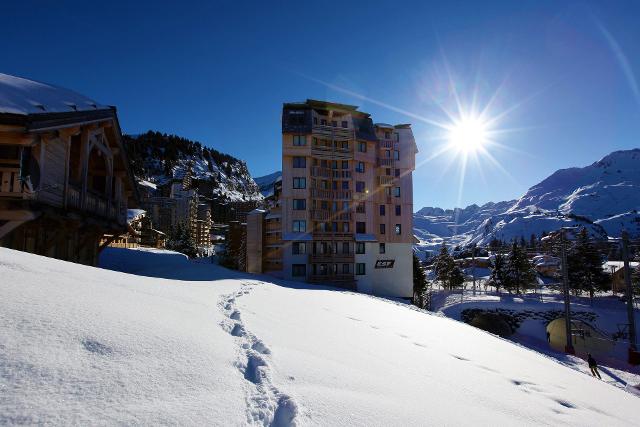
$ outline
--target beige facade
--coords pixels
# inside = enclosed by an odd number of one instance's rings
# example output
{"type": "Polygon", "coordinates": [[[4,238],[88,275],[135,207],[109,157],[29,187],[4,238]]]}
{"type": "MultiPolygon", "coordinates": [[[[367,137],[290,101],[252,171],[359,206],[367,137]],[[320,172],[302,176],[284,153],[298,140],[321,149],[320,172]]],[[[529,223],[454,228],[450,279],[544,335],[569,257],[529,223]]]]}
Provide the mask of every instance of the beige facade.
{"type": "MultiPolygon", "coordinates": [[[[264,216],[265,225],[264,242],[270,241],[269,257],[272,268],[281,260],[278,272],[283,278],[336,285],[372,293],[405,297],[412,297],[411,245],[413,241],[412,228],[412,213],[413,209],[412,178],[417,150],[410,125],[374,124],[369,114],[361,112],[354,106],[310,100],[303,103],[284,104],[282,122],[282,188],[277,207],[264,216]]],[[[256,238],[248,228],[248,239],[256,238]]]]}

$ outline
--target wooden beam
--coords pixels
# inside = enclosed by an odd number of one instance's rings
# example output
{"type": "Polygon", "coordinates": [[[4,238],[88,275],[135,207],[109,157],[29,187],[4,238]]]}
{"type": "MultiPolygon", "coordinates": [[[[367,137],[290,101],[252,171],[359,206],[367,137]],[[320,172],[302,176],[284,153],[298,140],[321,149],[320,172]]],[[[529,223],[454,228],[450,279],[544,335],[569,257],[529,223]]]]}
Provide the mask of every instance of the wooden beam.
{"type": "Polygon", "coordinates": [[[0,220],[17,221],[29,221],[37,218],[42,214],[36,211],[22,210],[0,210],[0,220]]]}
{"type": "Polygon", "coordinates": [[[116,234],[115,234],[111,236],[103,243],[103,244],[98,247],[98,254],[99,254],[110,244],[116,239],[120,236],[116,234]]]}
{"type": "Polygon", "coordinates": [[[31,135],[23,133],[1,132],[0,135],[0,144],[5,145],[18,145],[29,146],[35,144],[35,138],[31,135]]]}

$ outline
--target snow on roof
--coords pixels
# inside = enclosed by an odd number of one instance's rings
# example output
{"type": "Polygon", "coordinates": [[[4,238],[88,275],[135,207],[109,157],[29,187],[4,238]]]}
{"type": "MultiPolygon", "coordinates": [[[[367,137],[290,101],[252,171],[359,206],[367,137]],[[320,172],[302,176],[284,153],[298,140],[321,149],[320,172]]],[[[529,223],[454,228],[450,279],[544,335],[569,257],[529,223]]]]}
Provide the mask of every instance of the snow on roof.
{"type": "Polygon", "coordinates": [[[361,242],[373,241],[377,241],[376,237],[374,234],[370,234],[356,233],[355,238],[356,241],[361,242]]]}
{"type": "Polygon", "coordinates": [[[281,214],[278,214],[270,213],[266,215],[265,219],[272,219],[281,218],[281,214]]]}
{"type": "Polygon", "coordinates": [[[156,188],[157,190],[157,186],[156,184],[146,180],[139,180],[138,183],[141,186],[143,186],[151,188],[155,190],[156,188]]]}
{"type": "MultiPolygon", "coordinates": [[[[611,267],[615,267],[619,269],[624,267],[624,262],[622,261],[608,261],[603,264],[603,268],[605,269],[609,269],[611,267]]],[[[629,266],[632,268],[638,267],[640,264],[640,262],[635,262],[631,261],[630,263],[629,261],[629,266]]]]}
{"type": "Polygon", "coordinates": [[[0,73],[0,113],[18,114],[20,115],[82,111],[91,111],[109,109],[109,106],[102,105],[93,100],[71,90],[6,74],[0,73]]]}

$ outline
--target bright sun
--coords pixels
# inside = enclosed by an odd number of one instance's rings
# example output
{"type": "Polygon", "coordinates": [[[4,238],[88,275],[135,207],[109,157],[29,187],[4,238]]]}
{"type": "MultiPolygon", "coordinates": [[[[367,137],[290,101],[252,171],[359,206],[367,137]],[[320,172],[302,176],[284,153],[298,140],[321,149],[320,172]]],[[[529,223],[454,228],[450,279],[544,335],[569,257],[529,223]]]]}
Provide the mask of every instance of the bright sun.
{"type": "Polygon", "coordinates": [[[452,146],[464,152],[472,152],[482,148],[487,139],[487,129],[485,124],[480,120],[476,118],[467,118],[456,123],[450,128],[448,138],[452,146]]]}

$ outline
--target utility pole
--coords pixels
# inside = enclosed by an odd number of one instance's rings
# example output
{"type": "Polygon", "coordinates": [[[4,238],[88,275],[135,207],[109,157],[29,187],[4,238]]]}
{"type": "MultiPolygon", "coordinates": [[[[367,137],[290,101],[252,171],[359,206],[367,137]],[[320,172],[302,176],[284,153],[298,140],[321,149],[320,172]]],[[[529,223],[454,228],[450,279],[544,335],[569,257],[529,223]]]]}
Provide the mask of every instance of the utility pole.
{"type": "Polygon", "coordinates": [[[632,362],[632,359],[637,351],[636,340],[636,334],[633,301],[633,295],[631,283],[631,273],[629,264],[628,243],[628,233],[624,230],[622,233],[622,243],[624,270],[624,277],[626,292],[627,306],[627,310],[629,326],[629,362],[632,362]]]}
{"type": "Polygon", "coordinates": [[[472,267],[473,287],[473,296],[476,296],[476,282],[475,265],[476,267],[475,260],[475,254],[476,248],[475,243],[472,247],[472,267]]]}
{"type": "Polygon", "coordinates": [[[568,279],[568,270],[567,257],[565,243],[565,230],[563,227],[560,231],[562,265],[563,285],[565,315],[566,344],[565,347],[565,352],[571,354],[575,354],[572,342],[571,312],[570,309],[570,299],[568,279]]]}

